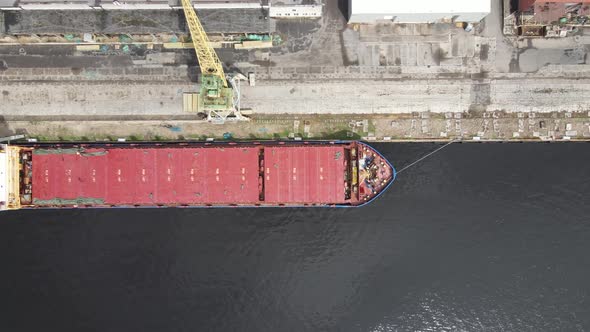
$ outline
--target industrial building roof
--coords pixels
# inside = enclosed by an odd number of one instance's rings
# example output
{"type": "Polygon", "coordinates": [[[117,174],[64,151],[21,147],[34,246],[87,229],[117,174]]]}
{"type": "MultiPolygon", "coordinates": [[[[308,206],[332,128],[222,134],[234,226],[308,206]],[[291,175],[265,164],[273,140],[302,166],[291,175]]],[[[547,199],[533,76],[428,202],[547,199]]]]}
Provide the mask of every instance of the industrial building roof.
{"type": "Polygon", "coordinates": [[[370,14],[377,13],[381,14],[396,13],[450,13],[481,12],[489,12],[491,7],[490,0],[423,0],[419,2],[393,0],[395,1],[371,0],[351,0],[351,5],[350,12],[353,14],[370,14]]]}

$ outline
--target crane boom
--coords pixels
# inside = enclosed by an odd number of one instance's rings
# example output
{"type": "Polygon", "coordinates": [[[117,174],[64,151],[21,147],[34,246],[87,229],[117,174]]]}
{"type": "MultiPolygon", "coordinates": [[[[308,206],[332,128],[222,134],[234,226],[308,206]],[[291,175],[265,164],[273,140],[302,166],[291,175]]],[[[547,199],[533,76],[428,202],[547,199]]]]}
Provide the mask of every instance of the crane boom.
{"type": "Polygon", "coordinates": [[[190,33],[192,41],[198,60],[201,73],[201,82],[199,93],[192,92],[183,94],[183,106],[185,110],[207,113],[207,118],[211,121],[218,123],[222,123],[227,120],[249,120],[242,115],[240,109],[240,80],[244,75],[231,75],[228,87],[228,80],[225,75],[221,62],[214,49],[210,44],[209,39],[200,21],[190,0],[181,0],[182,5],[185,17],[190,33]]]}
{"type": "Polygon", "coordinates": [[[192,41],[199,63],[203,75],[218,76],[224,87],[228,87],[224,71],[220,60],[215,51],[211,46],[207,35],[203,28],[201,23],[197,16],[194,8],[190,0],[181,0],[184,13],[189,28],[192,41]]]}

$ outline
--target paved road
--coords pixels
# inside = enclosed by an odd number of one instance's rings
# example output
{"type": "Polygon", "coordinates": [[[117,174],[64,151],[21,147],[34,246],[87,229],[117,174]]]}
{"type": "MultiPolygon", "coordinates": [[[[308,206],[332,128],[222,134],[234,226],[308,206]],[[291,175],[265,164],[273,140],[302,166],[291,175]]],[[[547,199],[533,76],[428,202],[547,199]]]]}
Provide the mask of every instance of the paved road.
{"type": "MultiPolygon", "coordinates": [[[[519,112],[584,111],[590,110],[590,78],[567,79],[563,78],[534,78],[483,79],[393,80],[382,81],[370,80],[344,80],[327,83],[322,81],[259,81],[255,87],[243,86],[242,107],[253,109],[257,113],[281,114],[286,113],[294,114],[313,113],[323,114],[436,112],[461,112],[477,110],[519,112]]],[[[85,116],[132,115],[182,115],[182,91],[195,90],[195,85],[187,81],[114,81],[88,81],[4,82],[0,90],[0,114],[5,116],[14,115],[34,115],[53,116],[76,115],[85,116]]]]}

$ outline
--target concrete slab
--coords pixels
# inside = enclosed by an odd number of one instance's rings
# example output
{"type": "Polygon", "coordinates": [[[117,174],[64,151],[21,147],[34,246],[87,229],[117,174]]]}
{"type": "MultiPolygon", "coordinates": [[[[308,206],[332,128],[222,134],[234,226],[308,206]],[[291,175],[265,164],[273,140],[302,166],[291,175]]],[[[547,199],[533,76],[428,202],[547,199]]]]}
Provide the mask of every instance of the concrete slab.
{"type": "MultiPolygon", "coordinates": [[[[182,10],[115,10],[111,11],[93,10],[86,10],[54,11],[49,10],[45,11],[32,11],[4,12],[6,33],[13,34],[25,33],[29,34],[42,33],[48,34],[55,33],[59,34],[78,33],[103,33],[107,34],[128,33],[140,34],[145,33],[175,33],[186,34],[187,30],[182,10]]],[[[271,28],[270,20],[266,19],[265,9],[258,8],[256,9],[203,9],[198,11],[198,15],[206,31],[210,33],[251,32],[269,32],[271,28]]]]}

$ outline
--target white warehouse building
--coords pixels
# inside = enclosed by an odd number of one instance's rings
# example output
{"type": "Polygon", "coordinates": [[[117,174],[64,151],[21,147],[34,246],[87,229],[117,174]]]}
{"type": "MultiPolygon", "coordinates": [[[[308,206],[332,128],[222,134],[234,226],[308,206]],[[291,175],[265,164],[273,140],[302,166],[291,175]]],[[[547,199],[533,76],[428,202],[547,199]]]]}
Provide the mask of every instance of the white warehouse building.
{"type": "Polygon", "coordinates": [[[478,22],[490,13],[491,5],[491,0],[424,0],[415,2],[410,0],[349,0],[349,12],[350,14],[349,23],[375,23],[384,21],[388,21],[398,23],[427,23],[444,21],[465,22],[478,22]]]}

